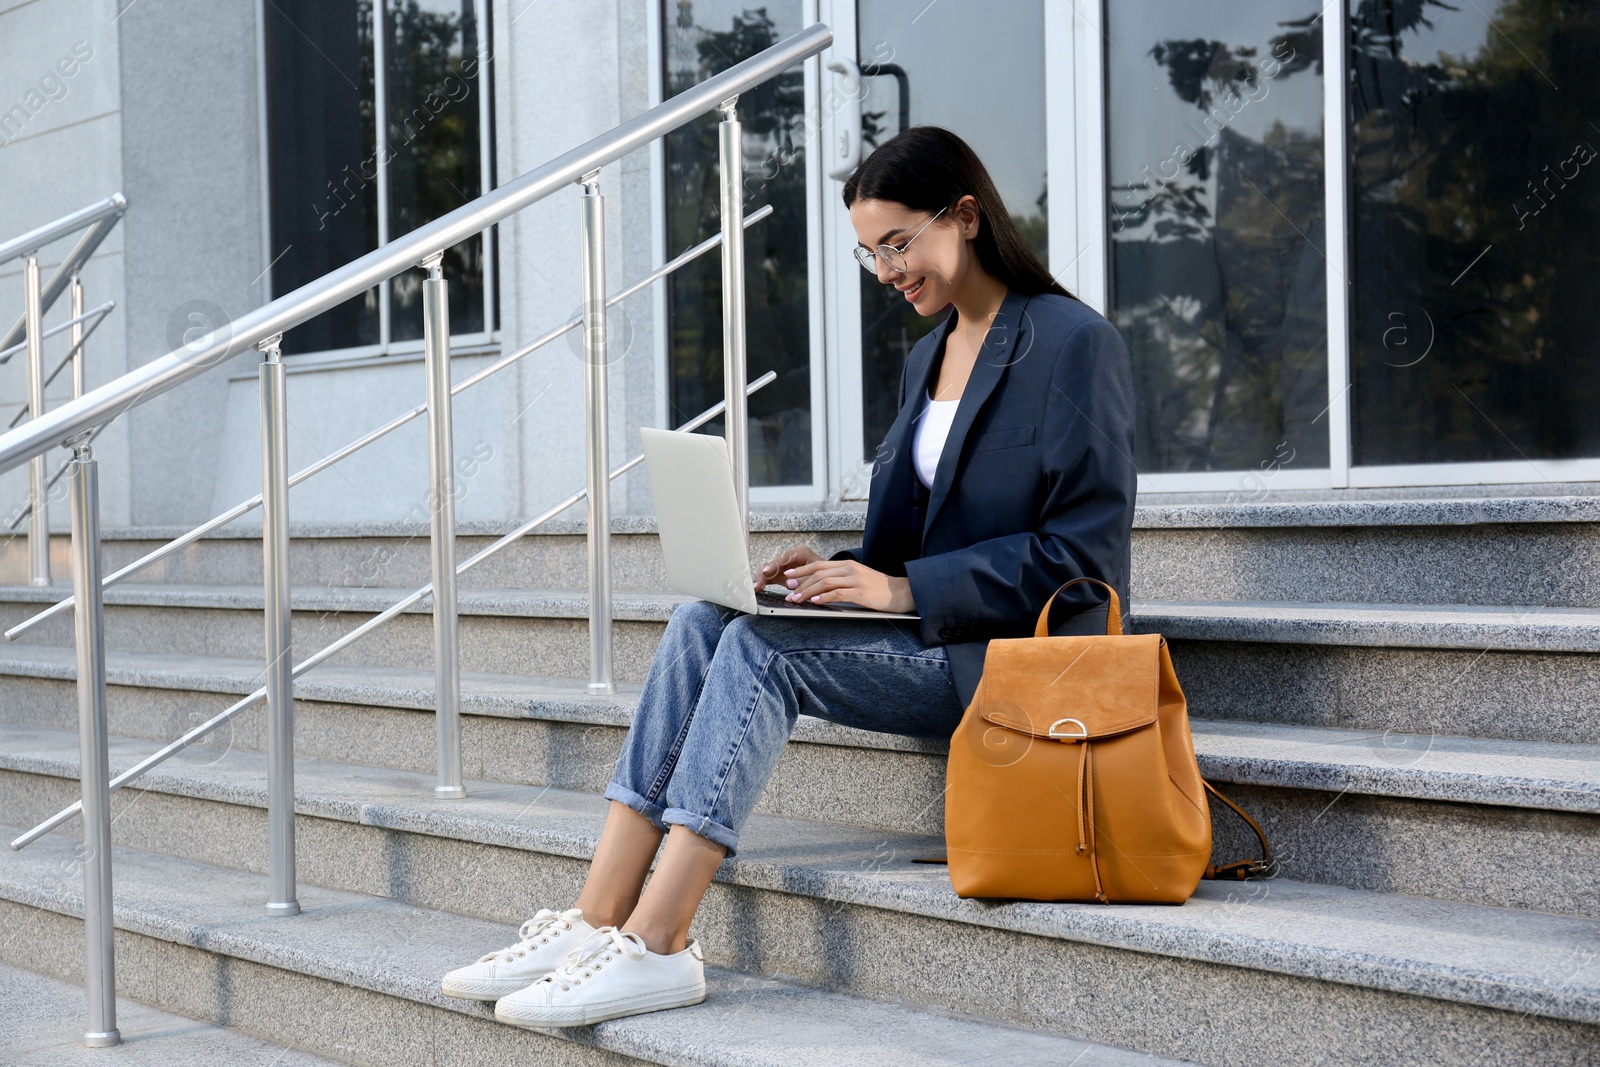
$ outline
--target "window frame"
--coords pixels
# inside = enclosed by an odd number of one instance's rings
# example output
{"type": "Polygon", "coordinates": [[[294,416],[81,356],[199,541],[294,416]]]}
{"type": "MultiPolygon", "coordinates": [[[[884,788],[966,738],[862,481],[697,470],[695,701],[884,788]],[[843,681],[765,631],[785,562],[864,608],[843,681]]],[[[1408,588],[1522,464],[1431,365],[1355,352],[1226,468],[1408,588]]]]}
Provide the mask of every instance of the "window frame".
{"type": "MultiPolygon", "coordinates": [[[[278,258],[272,255],[271,160],[269,137],[265,0],[257,0],[254,6],[256,39],[258,136],[262,263],[261,284],[263,305],[275,299],[272,270],[278,258]]],[[[493,80],[494,64],[492,0],[471,0],[478,29],[480,196],[495,188],[493,80]]],[[[389,0],[372,0],[374,59],[375,166],[376,172],[378,247],[388,243],[388,167],[385,159],[388,129],[387,119],[385,38],[381,25],[389,0]]],[[[284,363],[296,366],[357,363],[377,358],[422,353],[424,339],[392,340],[390,280],[379,285],[378,343],[283,355],[284,363]]],[[[484,330],[450,334],[452,352],[461,347],[492,351],[502,339],[498,324],[495,226],[482,230],[483,252],[484,330]]]]}

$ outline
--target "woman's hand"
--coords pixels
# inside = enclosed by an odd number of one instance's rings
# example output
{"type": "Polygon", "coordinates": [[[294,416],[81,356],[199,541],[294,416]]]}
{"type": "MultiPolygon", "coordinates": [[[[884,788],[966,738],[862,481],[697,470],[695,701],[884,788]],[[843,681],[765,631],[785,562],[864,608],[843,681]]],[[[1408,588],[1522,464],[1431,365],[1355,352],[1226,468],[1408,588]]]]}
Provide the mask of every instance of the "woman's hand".
{"type": "Polygon", "coordinates": [[[785,550],[767,561],[760,569],[754,584],[755,591],[759,593],[769,584],[785,584],[781,572],[785,569],[817,561],[822,558],[807,545],[799,545],[785,550]]]}
{"type": "Polygon", "coordinates": [[[880,611],[899,613],[910,613],[915,606],[908,578],[890,576],[852,560],[825,560],[804,548],[810,559],[788,562],[781,555],[761,573],[774,573],[774,579],[789,588],[788,599],[795,602],[834,603],[849,603],[880,611]]]}

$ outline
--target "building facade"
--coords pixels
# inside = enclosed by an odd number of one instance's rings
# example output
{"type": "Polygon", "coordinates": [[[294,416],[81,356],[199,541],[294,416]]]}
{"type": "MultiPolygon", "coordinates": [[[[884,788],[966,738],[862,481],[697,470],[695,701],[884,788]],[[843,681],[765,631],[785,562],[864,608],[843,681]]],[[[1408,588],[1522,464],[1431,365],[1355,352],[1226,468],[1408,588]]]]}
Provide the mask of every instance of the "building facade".
{"type": "MultiPolygon", "coordinates": [[[[0,9],[5,82],[0,88],[0,234],[11,236],[121,189],[131,202],[125,221],[84,274],[90,301],[119,305],[88,347],[88,385],[101,384],[452,209],[818,19],[834,28],[834,49],[744,100],[747,210],[776,209],[748,232],[749,377],[778,373],[749,403],[752,504],[802,510],[864,502],[873,452],[892,419],[899,365],[930,326],[859,270],[839,189],[853,162],[909,123],[945,124],[969,140],[991,169],[1014,218],[1060,280],[1121,327],[1135,362],[1141,492],[1218,492],[1239,501],[1278,491],[1582,481],[1600,476],[1600,383],[1594,346],[1600,199],[1586,190],[1600,135],[1589,51],[1600,17],[1575,0],[1502,0],[1491,9],[1362,0],[1337,17],[1317,4],[1080,4],[783,0],[756,7],[716,0],[232,0],[222,3],[34,0],[0,9]]],[[[257,389],[250,355],[121,418],[100,440],[107,522],[143,526],[194,523],[258,491],[257,389]]],[[[583,485],[583,363],[576,331],[457,399],[460,520],[498,522],[533,514],[583,485]]],[[[411,272],[289,333],[291,462],[305,465],[422,401],[420,273],[411,272]]],[[[577,189],[550,198],[446,256],[457,379],[579,312],[577,189]]],[[[637,454],[639,425],[677,426],[722,397],[719,273],[710,257],[618,305],[611,319],[612,462],[637,454]]],[[[717,230],[715,121],[708,117],[604,169],[611,288],[618,289],[717,230]]],[[[420,521],[426,514],[426,439],[416,422],[295,490],[296,521],[420,521]]],[[[622,514],[650,511],[641,469],[618,481],[614,506],[622,514]]],[[[0,270],[0,313],[18,313],[22,289],[16,263],[0,270]]],[[[24,471],[0,479],[7,510],[27,497],[24,471]]],[[[21,359],[0,370],[9,398],[24,398],[21,359]]]]}

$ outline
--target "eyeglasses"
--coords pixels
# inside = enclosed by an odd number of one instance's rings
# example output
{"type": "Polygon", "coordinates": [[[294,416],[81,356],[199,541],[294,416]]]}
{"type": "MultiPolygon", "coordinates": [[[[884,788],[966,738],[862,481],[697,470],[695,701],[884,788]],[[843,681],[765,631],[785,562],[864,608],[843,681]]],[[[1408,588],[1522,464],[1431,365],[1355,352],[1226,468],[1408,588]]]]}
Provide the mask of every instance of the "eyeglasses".
{"type": "Polygon", "coordinates": [[[947,209],[942,208],[903,244],[899,247],[883,244],[872,250],[858,244],[853,250],[855,256],[863,268],[876,276],[877,270],[876,261],[880,258],[895,272],[904,272],[907,267],[903,254],[913,241],[947,209]]]}

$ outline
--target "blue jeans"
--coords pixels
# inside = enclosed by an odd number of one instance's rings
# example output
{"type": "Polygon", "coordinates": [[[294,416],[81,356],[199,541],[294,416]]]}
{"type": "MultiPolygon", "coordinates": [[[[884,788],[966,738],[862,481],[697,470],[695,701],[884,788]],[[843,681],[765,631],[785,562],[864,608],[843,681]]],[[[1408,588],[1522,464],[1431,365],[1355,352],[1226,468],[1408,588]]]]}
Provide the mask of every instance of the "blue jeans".
{"type": "Polygon", "coordinates": [[[676,823],[736,853],[738,832],[774,769],[800,712],[857,728],[920,737],[949,738],[963,715],[943,646],[924,646],[914,622],[897,620],[828,620],[746,614],[699,599],[675,607],[648,674],[638,708],[604,797],[625,804],[663,830],[676,823]]]}

